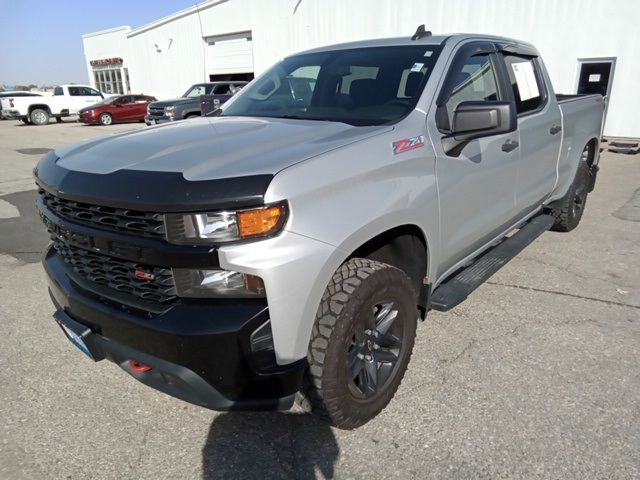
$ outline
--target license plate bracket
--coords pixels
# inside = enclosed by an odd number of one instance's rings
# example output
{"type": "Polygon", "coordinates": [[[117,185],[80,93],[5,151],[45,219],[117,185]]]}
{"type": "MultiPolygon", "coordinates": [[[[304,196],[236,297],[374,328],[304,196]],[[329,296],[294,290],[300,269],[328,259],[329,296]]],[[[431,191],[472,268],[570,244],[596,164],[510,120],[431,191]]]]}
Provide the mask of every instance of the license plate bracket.
{"type": "Polygon", "coordinates": [[[58,310],[53,316],[67,338],[80,350],[91,359],[96,362],[105,358],[104,354],[100,348],[96,345],[95,336],[90,328],[74,320],[70,317],[62,310],[58,310]]]}

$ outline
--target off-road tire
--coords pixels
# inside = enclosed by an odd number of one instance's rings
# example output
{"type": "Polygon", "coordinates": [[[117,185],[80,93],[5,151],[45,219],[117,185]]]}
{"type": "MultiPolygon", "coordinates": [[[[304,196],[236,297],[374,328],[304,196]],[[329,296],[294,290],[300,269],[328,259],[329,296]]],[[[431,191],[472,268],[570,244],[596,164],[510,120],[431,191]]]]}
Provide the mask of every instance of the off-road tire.
{"type": "Polygon", "coordinates": [[[550,230],[561,232],[569,232],[577,227],[583,214],[586,204],[589,188],[591,184],[591,171],[589,163],[593,157],[593,144],[589,143],[583,150],[574,179],[566,195],[561,199],[553,204],[549,212],[555,219],[554,224],[550,230]]]}
{"type": "Polygon", "coordinates": [[[29,117],[31,124],[39,126],[45,125],[49,123],[50,115],[46,110],[38,108],[32,110],[29,117]]]}
{"type": "Polygon", "coordinates": [[[377,415],[393,398],[407,369],[414,343],[418,314],[415,288],[409,277],[402,271],[390,265],[366,259],[354,258],[342,265],[334,274],[323,295],[313,328],[307,358],[309,367],[296,403],[305,410],[311,411],[336,427],[343,429],[351,429],[361,426],[377,415]],[[379,391],[370,398],[358,398],[353,390],[353,382],[348,373],[349,351],[355,329],[360,328],[367,314],[374,316],[375,305],[392,300],[397,304],[397,315],[392,322],[404,322],[397,327],[402,329],[402,343],[388,378],[379,391]]]}

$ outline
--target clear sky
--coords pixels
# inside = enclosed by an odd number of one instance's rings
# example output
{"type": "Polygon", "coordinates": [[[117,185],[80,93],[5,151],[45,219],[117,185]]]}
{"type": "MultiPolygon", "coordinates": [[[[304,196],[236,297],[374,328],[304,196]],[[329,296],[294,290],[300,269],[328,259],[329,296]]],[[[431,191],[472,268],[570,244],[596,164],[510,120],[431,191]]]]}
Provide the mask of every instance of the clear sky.
{"type": "Polygon", "coordinates": [[[50,85],[64,83],[88,83],[81,35],[87,33],[123,25],[137,27],[196,4],[197,0],[111,0],[107,1],[73,0],[0,0],[0,84],[23,84],[50,85]]]}

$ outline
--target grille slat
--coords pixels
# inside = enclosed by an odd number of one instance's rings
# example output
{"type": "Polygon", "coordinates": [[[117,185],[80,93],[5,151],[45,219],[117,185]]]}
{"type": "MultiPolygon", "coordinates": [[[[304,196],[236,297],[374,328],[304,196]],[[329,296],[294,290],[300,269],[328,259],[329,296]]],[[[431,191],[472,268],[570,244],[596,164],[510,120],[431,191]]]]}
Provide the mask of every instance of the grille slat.
{"type": "Polygon", "coordinates": [[[176,291],[171,268],[146,266],[138,263],[121,260],[103,255],[66,244],[60,238],[54,237],[53,244],[55,249],[66,263],[79,275],[100,285],[108,287],[122,293],[134,296],[145,300],[168,304],[176,301],[176,291]],[[141,270],[146,273],[154,276],[154,280],[146,280],[136,277],[136,270],[141,270]]]}
{"type": "Polygon", "coordinates": [[[163,215],[159,213],[138,211],[134,210],[93,205],[81,202],[77,202],[57,197],[41,189],[39,193],[46,207],[59,216],[69,221],[109,230],[113,230],[158,238],[163,238],[165,234],[165,227],[163,215]]]}

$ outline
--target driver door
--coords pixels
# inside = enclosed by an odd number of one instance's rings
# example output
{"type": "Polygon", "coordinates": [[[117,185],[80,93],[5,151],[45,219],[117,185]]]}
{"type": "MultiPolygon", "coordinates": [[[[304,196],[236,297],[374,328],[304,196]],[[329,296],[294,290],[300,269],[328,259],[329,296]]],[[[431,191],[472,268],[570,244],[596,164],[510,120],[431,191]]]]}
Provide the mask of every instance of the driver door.
{"type": "Polygon", "coordinates": [[[464,101],[484,101],[509,100],[496,67],[498,59],[492,45],[484,43],[479,45],[469,44],[463,46],[455,57],[443,87],[446,93],[437,115],[431,121],[430,131],[442,134],[433,138],[436,160],[436,172],[440,204],[440,241],[442,257],[437,275],[441,275],[471,253],[484,245],[504,229],[516,214],[515,193],[519,155],[519,131],[475,139],[469,142],[458,157],[446,154],[441,139],[447,136],[446,128],[450,128],[457,105],[464,101]]]}

